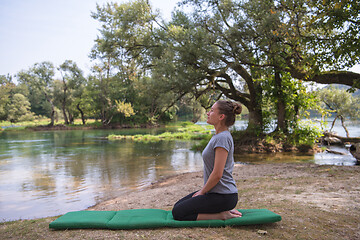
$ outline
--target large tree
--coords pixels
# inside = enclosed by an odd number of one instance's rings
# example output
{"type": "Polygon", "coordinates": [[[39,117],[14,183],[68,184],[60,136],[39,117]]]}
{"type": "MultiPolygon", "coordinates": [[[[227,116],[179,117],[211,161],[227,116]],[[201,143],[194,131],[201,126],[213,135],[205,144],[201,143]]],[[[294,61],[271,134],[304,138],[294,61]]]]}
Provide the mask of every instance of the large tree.
{"type": "Polygon", "coordinates": [[[151,7],[146,0],[140,0],[122,4],[110,3],[97,7],[97,12],[92,16],[103,24],[100,30],[100,36],[95,40],[95,44],[91,56],[95,60],[96,64],[92,82],[99,86],[98,89],[99,104],[101,105],[101,117],[104,123],[109,123],[117,108],[116,101],[132,103],[138,118],[145,118],[149,121],[156,121],[163,116],[163,113],[169,110],[185,93],[174,93],[169,85],[170,79],[165,77],[161,74],[157,74],[152,64],[152,60],[154,52],[161,52],[162,47],[160,41],[164,41],[156,37],[158,15],[152,11],[151,7]]]}
{"type": "MultiPolygon", "coordinates": [[[[70,60],[66,60],[64,63],[59,66],[59,70],[61,74],[61,94],[59,100],[61,104],[61,108],[63,113],[65,124],[73,123],[74,119],[75,104],[76,98],[81,98],[82,92],[84,90],[83,86],[86,80],[83,75],[82,70],[78,67],[76,63],[70,60]]],[[[83,123],[84,121],[84,115],[83,111],[80,107],[80,104],[76,104],[76,111],[78,110],[82,115],[83,123]]]]}
{"type": "Polygon", "coordinates": [[[42,63],[37,63],[32,66],[29,70],[25,70],[21,71],[17,74],[17,78],[19,82],[26,85],[30,90],[30,92],[37,93],[40,95],[37,97],[44,97],[50,105],[51,107],[50,113],[50,117],[51,121],[49,125],[52,126],[54,125],[55,115],[55,111],[54,96],[53,92],[54,90],[53,85],[54,83],[55,69],[54,65],[50,62],[40,62],[42,63]]]}
{"type": "MultiPolygon", "coordinates": [[[[320,23],[331,17],[333,13],[319,2],[296,0],[298,1],[217,1],[187,0],[184,4],[194,6],[194,11],[191,16],[192,28],[207,35],[198,43],[203,53],[211,55],[212,61],[204,62],[204,55],[197,55],[194,51],[190,52],[194,58],[193,66],[200,68],[208,73],[208,82],[230,98],[241,102],[250,109],[250,122],[254,117],[254,122],[261,122],[261,97],[264,91],[272,91],[273,96],[277,97],[277,118],[278,128],[286,130],[287,111],[285,99],[291,94],[299,95],[299,91],[285,92],[283,87],[289,83],[288,73],[295,79],[323,83],[340,83],[355,87],[360,78],[360,74],[342,71],[337,71],[340,67],[350,67],[359,62],[359,50],[355,47],[349,47],[358,44],[359,32],[353,29],[358,29],[359,16],[358,5],[353,4],[337,2],[336,9],[343,12],[351,12],[351,14],[344,14],[335,21],[329,22],[326,27],[319,27],[320,23]],[[267,82],[274,78],[272,89],[261,89],[261,81],[267,82]],[[246,85],[246,92],[239,88],[239,80],[246,85]],[[346,48],[345,42],[349,43],[355,41],[346,48]],[[200,46],[202,41],[205,46],[200,46]],[[319,24],[314,24],[317,20],[319,24]]],[[[197,40],[197,37],[189,38],[189,43],[197,40]]],[[[183,28],[184,24],[178,26],[183,28]]]]}
{"type": "Polygon", "coordinates": [[[102,36],[97,41],[98,45],[97,50],[114,66],[124,66],[117,63],[131,60],[136,63],[135,67],[143,72],[161,91],[173,93],[173,101],[169,101],[169,106],[188,93],[192,93],[197,99],[205,93],[215,100],[222,96],[238,101],[245,105],[249,111],[249,126],[264,129],[264,95],[267,94],[274,99],[278,129],[286,132],[291,125],[287,123],[296,117],[301,109],[309,105],[301,81],[309,81],[321,83],[341,83],[355,87],[360,75],[355,73],[339,71],[339,63],[344,67],[350,67],[359,62],[359,51],[346,47],[345,41],[358,38],[358,32],[355,31],[359,16],[355,5],[338,4],[336,7],[343,10],[350,9],[351,15],[344,14],[336,23],[327,22],[327,28],[320,28],[319,25],[334,14],[316,1],[299,0],[295,1],[261,0],[244,1],[236,0],[183,0],[182,5],[187,6],[186,11],[175,11],[170,22],[160,21],[147,2],[141,0],[121,5],[109,4],[99,9],[95,17],[103,23],[102,36]],[[333,52],[329,46],[338,42],[341,36],[346,40],[334,49],[344,49],[333,52]],[[289,98],[295,106],[289,105],[289,98]]]}

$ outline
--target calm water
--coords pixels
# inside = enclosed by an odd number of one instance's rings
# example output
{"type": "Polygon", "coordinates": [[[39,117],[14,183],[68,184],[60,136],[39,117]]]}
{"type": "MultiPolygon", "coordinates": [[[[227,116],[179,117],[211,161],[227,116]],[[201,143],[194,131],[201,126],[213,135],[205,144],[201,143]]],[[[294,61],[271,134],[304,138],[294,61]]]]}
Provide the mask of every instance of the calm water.
{"type": "Polygon", "coordinates": [[[102,200],[113,198],[126,191],[138,189],[147,185],[163,176],[171,175],[175,172],[195,171],[201,169],[202,163],[201,154],[189,150],[192,142],[178,142],[138,143],[130,141],[109,141],[102,138],[111,133],[121,133],[117,131],[97,131],[63,131],[41,132],[4,132],[0,136],[0,220],[8,220],[32,218],[57,215],[62,214],[68,211],[84,209],[102,200]]]}
{"type": "MultiPolygon", "coordinates": [[[[84,209],[106,199],[110,199],[128,191],[135,191],[163,177],[182,172],[197,171],[202,169],[201,153],[191,151],[190,148],[193,142],[175,141],[166,141],[155,143],[137,143],[125,140],[109,141],[103,138],[111,134],[131,134],[155,132],[159,130],[89,130],[85,131],[78,130],[74,131],[20,132],[4,132],[0,134],[0,221],[35,218],[59,215],[71,211],[84,209]]],[[[309,161],[321,164],[354,165],[355,160],[351,155],[339,156],[325,153],[313,156],[304,156],[292,154],[236,155],[235,160],[240,163],[289,162],[300,162],[309,161]]],[[[242,122],[238,122],[236,126],[241,127],[242,122]]]]}

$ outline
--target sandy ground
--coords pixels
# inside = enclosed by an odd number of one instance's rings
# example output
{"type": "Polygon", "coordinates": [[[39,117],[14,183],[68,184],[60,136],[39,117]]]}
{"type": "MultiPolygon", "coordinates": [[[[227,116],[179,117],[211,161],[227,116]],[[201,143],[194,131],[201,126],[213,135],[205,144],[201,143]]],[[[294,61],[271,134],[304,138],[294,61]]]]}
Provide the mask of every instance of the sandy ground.
{"type": "MultiPolygon", "coordinates": [[[[235,167],[233,175],[237,182],[239,193],[239,208],[247,208],[247,203],[242,197],[242,192],[248,189],[257,189],[261,186],[272,185],[273,189],[282,186],[278,191],[274,191],[266,194],[265,198],[270,201],[273,199],[280,199],[298,202],[315,206],[327,211],[341,211],[345,209],[356,209],[360,211],[360,172],[359,167],[349,167],[321,166],[310,164],[281,164],[251,165],[235,165],[235,167]],[[335,173],[338,170],[349,170],[358,174],[354,176],[350,175],[346,177],[335,173]],[[274,181],[262,182],[260,178],[268,175],[274,181]],[[336,180],[337,177],[342,179],[336,180]]],[[[187,194],[197,190],[202,187],[203,182],[202,177],[202,172],[197,172],[193,173],[185,173],[162,179],[154,183],[149,187],[114,199],[103,202],[88,209],[91,210],[115,210],[145,208],[160,208],[170,210],[175,202],[187,194]]],[[[264,200],[264,193],[259,192],[251,197],[256,198],[260,197],[264,200]]]]}
{"type": "MultiPolygon", "coordinates": [[[[137,230],[128,231],[124,230],[115,231],[107,230],[72,230],[56,231],[48,229],[48,224],[57,217],[34,220],[26,220],[0,225],[0,239],[158,239],[289,239],[360,239],[360,166],[334,166],[318,165],[306,163],[292,164],[280,163],[282,164],[235,165],[234,174],[239,192],[239,200],[237,208],[249,209],[256,208],[266,208],[282,216],[282,221],[272,224],[219,228],[190,228],[172,229],[168,228],[137,230]]],[[[116,210],[146,208],[155,208],[170,210],[176,201],[187,194],[198,189],[202,186],[202,172],[180,174],[162,179],[148,187],[101,203],[87,210],[116,210]]]]}
{"type": "MultiPolygon", "coordinates": [[[[313,164],[262,164],[260,165],[236,165],[233,173],[239,190],[239,202],[237,208],[267,208],[283,216],[283,221],[279,223],[283,227],[292,218],[298,218],[290,229],[299,231],[299,224],[302,232],[308,229],[320,235],[314,239],[322,239],[321,232],[326,230],[322,226],[311,228],[316,219],[323,222],[335,232],[334,239],[360,239],[360,166],[321,166],[313,164]]],[[[115,210],[141,208],[158,208],[170,210],[175,202],[188,193],[201,188],[202,184],[202,172],[176,175],[156,182],[146,189],[100,203],[88,210],[115,210]]]]}

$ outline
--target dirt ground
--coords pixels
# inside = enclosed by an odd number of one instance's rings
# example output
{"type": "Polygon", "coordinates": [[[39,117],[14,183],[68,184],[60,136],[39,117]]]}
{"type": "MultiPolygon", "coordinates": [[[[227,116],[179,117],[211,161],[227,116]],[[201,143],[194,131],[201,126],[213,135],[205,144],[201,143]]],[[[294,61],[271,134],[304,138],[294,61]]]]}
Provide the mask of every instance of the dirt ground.
{"type": "MultiPolygon", "coordinates": [[[[329,166],[304,163],[298,164],[283,164],[239,165],[235,165],[234,174],[239,192],[239,200],[237,208],[249,209],[254,208],[266,208],[282,216],[282,221],[272,224],[219,228],[191,228],[175,229],[165,228],[141,230],[66,230],[56,231],[48,229],[48,224],[57,217],[34,220],[25,220],[0,224],[0,239],[360,239],[360,166],[329,166]]],[[[202,185],[202,172],[181,174],[163,179],[140,191],[133,192],[101,203],[87,210],[117,210],[143,208],[158,208],[170,211],[175,202],[188,193],[199,189],[202,185]]]]}

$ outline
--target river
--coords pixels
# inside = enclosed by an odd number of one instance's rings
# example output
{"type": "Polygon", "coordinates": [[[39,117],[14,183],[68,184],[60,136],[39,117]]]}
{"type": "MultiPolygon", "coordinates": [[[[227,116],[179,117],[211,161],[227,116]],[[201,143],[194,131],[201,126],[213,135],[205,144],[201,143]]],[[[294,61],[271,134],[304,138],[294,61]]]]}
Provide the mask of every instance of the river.
{"type": "MultiPolygon", "coordinates": [[[[158,129],[133,129],[131,130],[83,130],[61,131],[6,131],[0,134],[0,221],[5,221],[36,218],[59,215],[71,211],[82,210],[99,202],[116,197],[129,191],[136,191],[163,177],[183,172],[197,171],[202,169],[201,153],[191,151],[190,148],[194,142],[186,141],[164,141],[153,143],[139,143],[128,140],[109,141],[104,138],[110,134],[124,134],[131,135],[141,133],[156,133],[164,130],[158,129]]],[[[350,155],[337,155],[324,153],[308,156],[287,153],[285,154],[258,154],[236,155],[235,160],[238,164],[245,163],[302,162],[314,162],[320,164],[355,165],[355,159],[350,155]]],[[[237,129],[243,127],[244,123],[240,121],[236,125],[237,129]]],[[[355,126],[352,132],[357,131],[359,137],[360,129],[355,126]]],[[[346,149],[341,148],[337,150],[346,152],[346,149]]]]}

